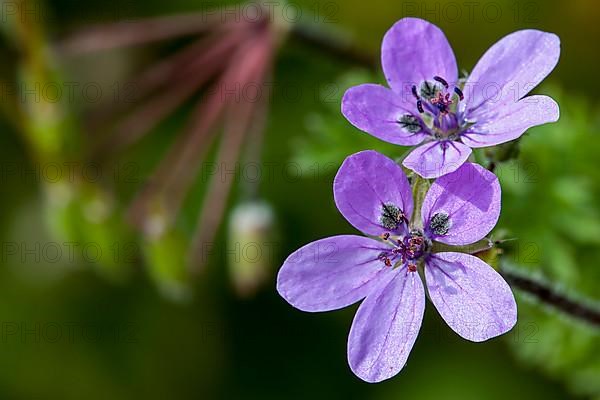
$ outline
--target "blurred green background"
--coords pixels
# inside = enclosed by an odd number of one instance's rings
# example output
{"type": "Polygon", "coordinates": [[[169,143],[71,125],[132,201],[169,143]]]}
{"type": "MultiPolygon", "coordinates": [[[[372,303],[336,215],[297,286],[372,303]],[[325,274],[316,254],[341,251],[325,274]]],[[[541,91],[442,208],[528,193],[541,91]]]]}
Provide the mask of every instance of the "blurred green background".
{"type": "MultiPolygon", "coordinates": [[[[186,269],[187,254],[207,187],[204,177],[197,178],[172,228],[157,239],[148,237],[128,223],[125,210],[188,121],[193,103],[187,102],[132,147],[93,167],[103,172],[103,179],[71,188],[68,181],[49,182],[46,166],[67,161],[91,162],[87,144],[97,139],[88,128],[89,116],[113,101],[114,84],[126,84],[137,71],[180,48],[183,39],[73,57],[53,51],[55,44],[91,24],[122,21],[133,22],[148,17],[197,12],[233,2],[182,0],[130,0],[122,2],[58,0],[43,3],[28,1],[29,17],[15,16],[14,1],[3,1],[0,78],[2,82],[0,235],[2,246],[0,277],[0,399],[153,399],[176,398],[226,399],[397,399],[410,398],[473,399],[600,399],[600,330],[557,311],[516,290],[520,323],[505,337],[476,345],[456,337],[428,303],[424,325],[405,369],[393,380],[371,386],[354,377],[346,363],[346,339],[355,307],[328,314],[306,314],[292,308],[275,293],[274,276],[286,255],[307,242],[329,235],[354,231],[334,207],[331,185],[334,174],[346,154],[373,147],[398,158],[405,149],[386,145],[350,127],[339,111],[339,101],[346,87],[363,82],[384,82],[378,65],[371,69],[289,34],[283,39],[275,58],[272,81],[281,87],[270,96],[261,165],[272,165],[273,176],[254,182],[261,207],[239,209],[249,198],[244,188],[248,179],[236,179],[226,210],[238,209],[238,214],[227,213],[200,274],[189,274],[186,269]],[[101,83],[106,96],[98,103],[80,98],[47,105],[30,92],[21,99],[19,84],[34,85],[42,79],[49,82],[101,83]],[[259,243],[260,256],[241,257],[235,244],[259,243]],[[291,98],[286,88],[300,91],[301,96],[291,98]],[[64,243],[76,248],[71,256],[64,243]]],[[[600,80],[597,76],[600,7],[593,0],[463,1],[297,0],[291,4],[303,14],[295,19],[316,35],[332,35],[359,52],[377,57],[382,34],[403,16],[421,16],[441,26],[450,40],[461,68],[470,70],[486,49],[503,36],[518,29],[535,28],[558,33],[563,44],[559,66],[536,92],[551,94],[561,105],[560,122],[530,130],[522,140],[516,157],[500,165],[497,172],[503,184],[503,210],[496,234],[515,239],[502,257],[514,270],[543,280],[559,292],[589,305],[600,302],[600,171],[599,102],[600,80]]]]}

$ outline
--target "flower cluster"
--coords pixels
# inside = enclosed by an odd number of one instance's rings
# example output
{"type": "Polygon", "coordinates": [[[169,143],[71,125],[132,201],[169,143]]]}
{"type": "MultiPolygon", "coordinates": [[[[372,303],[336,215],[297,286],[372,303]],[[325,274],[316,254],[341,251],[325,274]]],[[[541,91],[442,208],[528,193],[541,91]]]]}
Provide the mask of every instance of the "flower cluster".
{"type": "Polygon", "coordinates": [[[426,293],[442,318],[461,337],[478,343],[508,332],[517,322],[517,306],[510,287],[494,269],[479,258],[467,252],[468,246],[487,238],[500,216],[501,192],[498,177],[481,166],[467,161],[473,148],[495,145],[518,138],[530,127],[558,120],[558,105],[549,97],[515,95],[515,86],[528,93],[556,66],[560,51],[556,35],[533,30],[520,31],[503,38],[484,54],[469,77],[459,80],[452,50],[440,29],[421,19],[405,18],[396,23],[384,37],[382,49],[382,64],[390,89],[377,85],[363,85],[349,89],[343,99],[342,113],[355,126],[383,140],[400,145],[421,145],[404,158],[403,165],[415,173],[412,187],[402,167],[376,151],[364,151],[347,157],[334,180],[334,196],[337,207],[347,220],[366,236],[345,235],[329,237],[306,245],[288,257],[278,275],[277,290],[292,306],[304,311],[319,312],[340,309],[362,300],[353,322],[348,341],[348,362],[353,372],[366,382],[379,382],[395,375],[404,367],[418,334],[424,313],[426,293]],[[488,93],[490,87],[497,89],[493,94],[488,93]]]}

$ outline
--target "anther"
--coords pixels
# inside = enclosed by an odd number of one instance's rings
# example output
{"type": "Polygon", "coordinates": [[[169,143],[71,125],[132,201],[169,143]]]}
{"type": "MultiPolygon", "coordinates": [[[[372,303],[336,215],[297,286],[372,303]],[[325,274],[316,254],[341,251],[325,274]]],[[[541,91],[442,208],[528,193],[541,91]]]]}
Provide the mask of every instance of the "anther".
{"type": "Polygon", "coordinates": [[[438,76],[434,76],[434,80],[440,83],[441,83],[447,90],[449,86],[447,82],[447,81],[442,78],[438,76]]]}
{"type": "Polygon", "coordinates": [[[464,99],[464,95],[462,91],[457,87],[456,88],[455,86],[454,91],[459,97],[460,101],[463,101],[464,99]]]}
{"type": "Polygon", "coordinates": [[[418,100],[420,100],[420,98],[417,92],[417,88],[416,85],[413,85],[412,88],[412,93],[414,97],[418,100]]]}
{"type": "Polygon", "coordinates": [[[411,90],[413,95],[417,100],[417,108],[420,113],[424,113],[424,110],[421,99],[418,94],[416,85],[413,85],[411,90]]]}
{"type": "Polygon", "coordinates": [[[417,266],[414,264],[408,264],[408,271],[411,272],[416,272],[417,270],[417,266]]]}
{"type": "Polygon", "coordinates": [[[389,239],[390,235],[391,234],[387,232],[385,233],[384,233],[380,236],[382,240],[387,241],[389,239]]]}
{"type": "Polygon", "coordinates": [[[392,264],[391,260],[390,259],[385,252],[382,252],[378,257],[379,260],[383,262],[386,266],[390,267],[392,264]]]}

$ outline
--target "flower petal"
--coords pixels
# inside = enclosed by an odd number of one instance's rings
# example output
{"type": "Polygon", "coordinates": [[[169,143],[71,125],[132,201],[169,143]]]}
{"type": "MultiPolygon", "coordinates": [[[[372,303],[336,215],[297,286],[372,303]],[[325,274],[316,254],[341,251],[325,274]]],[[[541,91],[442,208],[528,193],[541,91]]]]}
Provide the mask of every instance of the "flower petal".
{"type": "Polygon", "coordinates": [[[355,127],[387,142],[400,145],[415,145],[420,143],[428,136],[423,129],[423,123],[420,117],[416,117],[416,101],[407,102],[403,101],[401,96],[382,86],[371,84],[366,84],[350,88],[345,94],[342,101],[342,113],[355,127]]]}
{"type": "Polygon", "coordinates": [[[369,235],[379,235],[385,232],[404,232],[406,224],[399,222],[393,227],[389,225],[392,221],[383,219],[384,213],[384,207],[391,207],[403,212],[407,219],[411,217],[413,209],[412,193],[408,180],[401,167],[390,159],[375,151],[363,151],[348,157],[341,166],[334,180],[334,196],[337,207],[347,220],[356,228],[369,235]]]}
{"type": "Polygon", "coordinates": [[[293,306],[303,311],[314,312],[328,311],[342,308],[352,304],[362,299],[373,291],[380,279],[390,273],[389,269],[377,258],[386,247],[380,242],[364,237],[348,235],[341,235],[327,238],[313,242],[299,249],[287,258],[279,272],[277,280],[277,289],[280,295],[293,306]]]}
{"type": "Polygon", "coordinates": [[[360,306],[354,319],[348,341],[348,361],[353,372],[364,381],[371,382],[378,382],[390,378],[398,373],[405,365],[410,352],[416,340],[422,321],[425,305],[424,288],[418,273],[408,272],[407,267],[398,270],[393,279],[380,285],[378,290],[368,295],[366,299],[360,306]]]}
{"type": "Polygon", "coordinates": [[[471,149],[467,146],[459,142],[453,141],[434,141],[420,146],[413,150],[403,161],[404,166],[414,171],[424,178],[435,178],[452,172],[459,168],[468,158],[471,153],[471,149]]]}
{"type": "Polygon", "coordinates": [[[426,261],[425,274],[429,297],[444,320],[455,332],[465,339],[476,342],[481,342],[508,332],[515,325],[517,317],[517,309],[514,297],[509,286],[496,271],[480,259],[471,255],[451,252],[434,254],[426,261]]]}
{"type": "Polygon", "coordinates": [[[390,86],[395,92],[400,93],[408,99],[412,85],[417,85],[426,80],[431,80],[435,76],[440,76],[451,83],[456,82],[458,75],[456,61],[453,51],[444,34],[438,27],[424,20],[416,18],[403,18],[396,23],[385,34],[382,44],[382,66],[387,80],[390,86]]]}
{"type": "Polygon", "coordinates": [[[421,214],[426,235],[431,239],[451,245],[464,245],[474,243],[486,236],[495,225],[499,217],[501,205],[501,191],[499,181],[494,174],[477,164],[467,163],[454,172],[438,179],[433,183],[425,197],[422,207],[421,214]]]}
{"type": "Polygon", "coordinates": [[[538,30],[521,30],[508,35],[496,43],[482,56],[469,77],[465,86],[465,92],[467,115],[470,119],[478,119],[479,115],[485,112],[488,107],[496,108],[508,103],[515,103],[523,97],[536,86],[556,67],[560,54],[560,39],[555,34],[543,32],[538,30]]]}
{"type": "Polygon", "coordinates": [[[534,126],[557,121],[559,117],[559,106],[552,98],[545,96],[529,96],[516,103],[508,104],[504,107],[493,109],[488,109],[487,113],[478,118],[478,121],[483,121],[477,123],[461,136],[462,142],[473,148],[491,146],[506,142],[518,138],[528,129],[534,126]]]}

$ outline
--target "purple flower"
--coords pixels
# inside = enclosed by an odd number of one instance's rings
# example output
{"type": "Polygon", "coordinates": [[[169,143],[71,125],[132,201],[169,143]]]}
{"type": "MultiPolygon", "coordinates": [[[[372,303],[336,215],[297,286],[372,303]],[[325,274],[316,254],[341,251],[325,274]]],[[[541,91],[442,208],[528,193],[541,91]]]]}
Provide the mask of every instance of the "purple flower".
{"type": "Polygon", "coordinates": [[[436,180],[427,192],[420,211],[420,218],[413,218],[413,199],[410,185],[401,167],[386,157],[374,151],[364,151],[346,158],[335,179],[334,194],[338,209],[352,225],[370,237],[350,235],[333,236],[308,244],[290,255],[278,273],[277,290],[292,306],[304,311],[319,312],[340,309],[364,299],[355,316],[348,340],[348,361],[353,372],[367,382],[378,382],[396,375],[404,367],[421,325],[425,304],[425,291],[417,269],[422,265],[430,299],[449,326],[463,338],[479,343],[508,331],[515,325],[517,313],[515,300],[509,286],[495,270],[475,256],[456,252],[432,252],[435,242],[451,245],[469,245],[484,238],[496,224],[500,210],[500,185],[495,175],[476,164],[466,163],[457,170],[436,180]]]}
{"type": "Polygon", "coordinates": [[[391,90],[379,85],[367,84],[349,88],[342,101],[342,113],[356,127],[382,140],[395,144],[407,146],[420,145],[405,158],[403,165],[426,178],[435,178],[454,171],[468,159],[472,148],[492,146],[518,138],[530,127],[559,120],[559,106],[548,96],[523,97],[543,80],[556,67],[560,52],[560,41],[556,35],[536,30],[521,30],[504,37],[486,52],[465,81],[459,81],[455,57],[447,39],[439,28],[423,19],[405,18],[396,23],[385,35],[382,45],[382,67],[391,90]]]}

